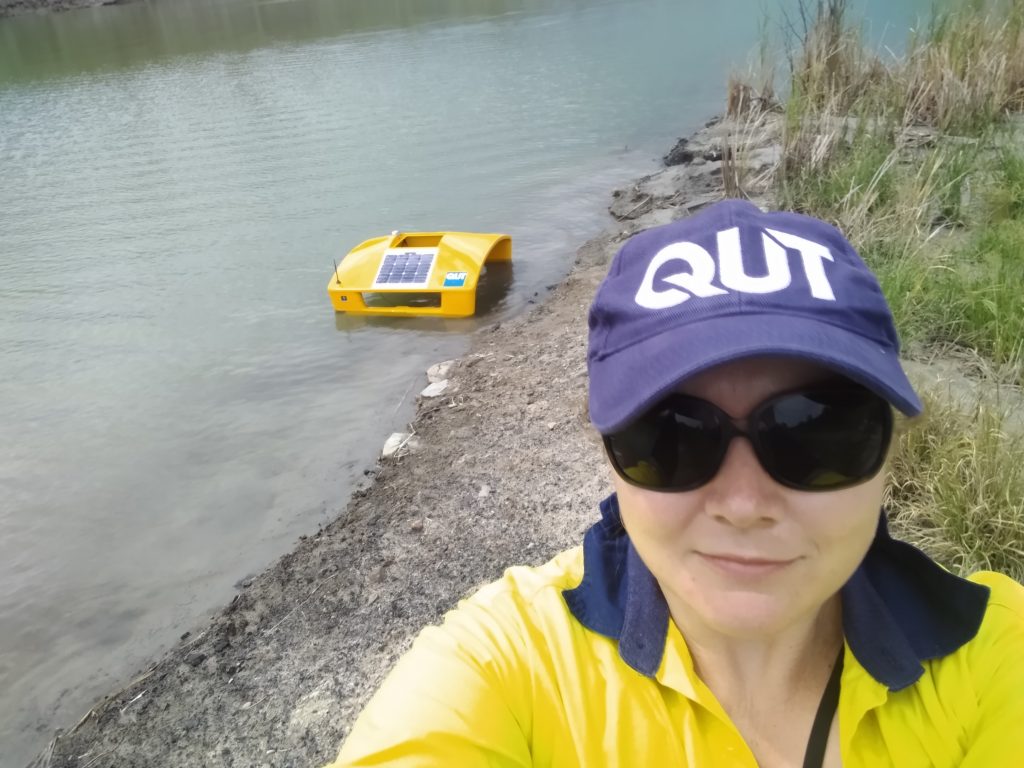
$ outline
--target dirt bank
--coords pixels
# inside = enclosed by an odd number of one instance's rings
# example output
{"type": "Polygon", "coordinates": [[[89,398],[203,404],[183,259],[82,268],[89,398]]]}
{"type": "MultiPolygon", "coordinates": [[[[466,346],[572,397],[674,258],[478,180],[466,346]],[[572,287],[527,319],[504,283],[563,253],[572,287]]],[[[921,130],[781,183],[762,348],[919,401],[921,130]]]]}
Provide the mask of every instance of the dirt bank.
{"type": "Polygon", "coordinates": [[[358,492],[342,516],[243,587],[232,603],[124,688],[100,703],[77,724],[71,723],[32,764],[36,766],[161,766],[310,766],[332,759],[360,707],[421,626],[434,622],[461,597],[515,563],[538,564],[580,540],[611,485],[585,415],[586,309],[613,253],[628,233],[671,220],[720,197],[719,125],[708,127],[687,143],[686,165],[674,166],[615,193],[613,230],[581,247],[570,276],[526,316],[480,332],[469,355],[453,363],[443,395],[420,401],[414,427],[420,448],[381,463],[370,486],[358,492]]]}

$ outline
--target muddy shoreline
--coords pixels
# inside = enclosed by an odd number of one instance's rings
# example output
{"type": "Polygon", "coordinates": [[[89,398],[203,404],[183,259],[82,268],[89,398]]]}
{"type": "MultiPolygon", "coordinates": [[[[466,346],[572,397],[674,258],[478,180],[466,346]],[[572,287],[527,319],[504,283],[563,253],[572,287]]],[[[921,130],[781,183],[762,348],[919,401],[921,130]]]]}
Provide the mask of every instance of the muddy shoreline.
{"type": "MultiPolygon", "coordinates": [[[[686,141],[683,161],[612,193],[610,230],[580,247],[568,277],[528,314],[478,332],[468,355],[452,363],[442,395],[419,400],[412,428],[416,439],[374,469],[367,486],[357,491],[342,515],[250,581],[244,582],[232,602],[74,723],[67,723],[30,765],[75,768],[106,766],[309,766],[333,759],[352,721],[385,674],[422,626],[435,622],[461,598],[515,564],[540,564],[561,550],[579,543],[611,485],[586,415],[586,309],[619,243],[633,232],[672,220],[722,197],[720,147],[725,124],[713,122],[686,141]]],[[[770,162],[770,140],[766,138],[766,155],[751,162],[770,162]]]]}

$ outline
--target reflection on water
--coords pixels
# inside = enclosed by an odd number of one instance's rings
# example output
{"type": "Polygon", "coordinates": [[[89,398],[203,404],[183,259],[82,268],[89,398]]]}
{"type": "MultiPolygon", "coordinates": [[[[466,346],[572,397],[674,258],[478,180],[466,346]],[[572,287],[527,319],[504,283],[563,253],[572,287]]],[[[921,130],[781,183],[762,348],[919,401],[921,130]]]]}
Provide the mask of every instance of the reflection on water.
{"type": "MultiPolygon", "coordinates": [[[[0,21],[0,82],[74,73],[104,71],[148,65],[168,57],[204,53],[241,53],[278,44],[292,44],[359,34],[457,21],[461,23],[511,14],[528,14],[545,11],[553,4],[547,0],[319,0],[254,2],[247,0],[140,0],[122,6],[89,8],[59,15],[23,16],[0,21]]],[[[563,0],[559,5],[585,7],[592,4],[580,0],[563,0]]]]}
{"type": "Polygon", "coordinates": [[[485,321],[500,308],[512,289],[514,276],[514,261],[496,262],[486,264],[480,276],[477,288],[477,317],[485,321]]]}

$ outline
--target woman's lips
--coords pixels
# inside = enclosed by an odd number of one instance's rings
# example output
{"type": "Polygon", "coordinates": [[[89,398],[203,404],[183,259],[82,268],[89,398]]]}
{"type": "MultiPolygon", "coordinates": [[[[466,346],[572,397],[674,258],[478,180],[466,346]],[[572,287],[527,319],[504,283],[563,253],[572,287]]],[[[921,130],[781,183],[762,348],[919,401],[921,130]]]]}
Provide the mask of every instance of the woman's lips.
{"type": "Polygon", "coordinates": [[[796,558],[783,560],[778,559],[758,558],[724,554],[718,554],[698,553],[703,560],[715,569],[721,572],[732,576],[747,577],[765,577],[783,570],[790,565],[796,562],[796,558]]]}

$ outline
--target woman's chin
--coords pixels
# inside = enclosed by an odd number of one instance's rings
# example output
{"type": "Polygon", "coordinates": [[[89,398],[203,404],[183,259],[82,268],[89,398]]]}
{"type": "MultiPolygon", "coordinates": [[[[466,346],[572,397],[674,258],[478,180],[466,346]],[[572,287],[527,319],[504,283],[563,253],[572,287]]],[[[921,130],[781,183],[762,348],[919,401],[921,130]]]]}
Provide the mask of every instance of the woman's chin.
{"type": "Polygon", "coordinates": [[[709,629],[719,634],[734,637],[765,637],[779,633],[799,620],[799,611],[790,597],[761,592],[748,592],[733,590],[726,592],[710,592],[690,600],[686,600],[688,619],[695,619],[709,629]]]}

